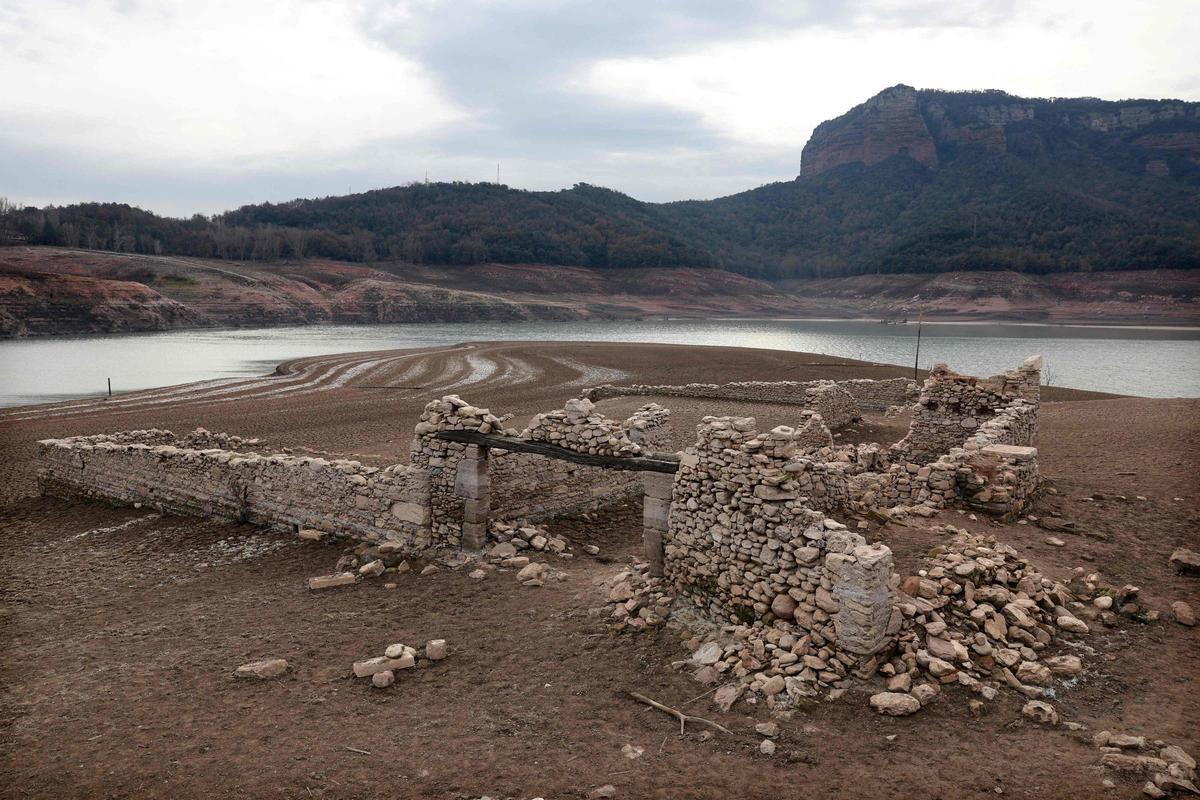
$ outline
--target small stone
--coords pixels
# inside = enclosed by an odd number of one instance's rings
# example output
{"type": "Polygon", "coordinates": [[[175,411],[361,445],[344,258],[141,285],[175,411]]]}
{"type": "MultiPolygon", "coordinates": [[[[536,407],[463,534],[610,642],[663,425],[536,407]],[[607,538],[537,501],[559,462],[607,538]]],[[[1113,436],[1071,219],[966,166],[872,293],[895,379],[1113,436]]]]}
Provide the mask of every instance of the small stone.
{"type": "Polygon", "coordinates": [[[1083,670],[1083,664],[1079,657],[1072,655],[1064,655],[1046,658],[1044,662],[1051,672],[1058,675],[1074,676],[1080,674],[1083,670]]]}
{"type": "Polygon", "coordinates": [[[468,573],[468,577],[475,580],[482,580],[486,578],[487,574],[486,570],[480,569],[475,569],[468,573]]]}
{"type": "Polygon", "coordinates": [[[439,572],[438,568],[434,565],[430,564],[423,568],[420,573],[421,576],[426,576],[439,572]]]}
{"type": "Polygon", "coordinates": [[[922,707],[928,705],[937,695],[940,691],[936,685],[927,684],[918,684],[912,688],[911,695],[917,699],[922,707]]]}
{"type": "Polygon", "coordinates": [[[1182,547],[1178,547],[1172,554],[1169,559],[1169,563],[1179,574],[1200,575],[1200,553],[1182,547]]]}
{"type": "Polygon", "coordinates": [[[888,683],[888,690],[892,692],[908,693],[912,688],[912,681],[911,677],[907,672],[903,672],[896,675],[891,678],[888,683]]]}
{"type": "Polygon", "coordinates": [[[766,756],[773,756],[776,751],[776,745],[771,739],[765,739],[760,742],[759,749],[760,753],[766,756]]]}
{"type": "Polygon", "coordinates": [[[408,649],[403,643],[396,643],[388,646],[385,650],[385,655],[387,658],[396,659],[401,657],[408,649]]]}
{"type": "Polygon", "coordinates": [[[609,784],[597,788],[590,791],[587,796],[591,800],[600,800],[606,798],[612,798],[616,796],[617,792],[615,786],[609,784]]]}
{"type": "Polygon", "coordinates": [[[644,752],[644,748],[635,746],[627,743],[622,747],[621,751],[624,756],[630,760],[634,760],[641,757],[644,752]]]}
{"type": "Polygon", "coordinates": [[[1057,712],[1050,704],[1043,701],[1035,700],[1031,700],[1024,705],[1022,709],[1022,714],[1040,723],[1053,725],[1058,723],[1059,718],[1057,712]]]}
{"type": "Polygon", "coordinates": [[[1142,749],[1146,743],[1145,737],[1126,734],[1114,734],[1109,737],[1108,746],[1126,749],[1142,749]]]}
{"type": "Polygon", "coordinates": [[[389,670],[385,670],[380,672],[375,673],[371,676],[372,684],[377,688],[385,688],[391,686],[395,680],[395,675],[393,671],[389,670]]]}
{"type": "Polygon", "coordinates": [[[1113,605],[1113,598],[1108,595],[1100,595],[1093,599],[1092,603],[1097,608],[1101,610],[1109,610],[1113,605]]]}
{"type": "Polygon", "coordinates": [[[490,556],[497,558],[510,558],[516,556],[517,550],[515,546],[509,542],[503,542],[493,546],[489,553],[490,556]]]}
{"type": "Polygon", "coordinates": [[[1061,615],[1056,620],[1057,625],[1064,630],[1075,633],[1085,634],[1089,632],[1088,626],[1082,621],[1072,616],[1066,615],[1061,615]]]}
{"type": "Polygon", "coordinates": [[[771,612],[781,619],[791,619],[797,606],[797,602],[786,593],[782,593],[775,596],[771,604],[771,612]]]}
{"type": "Polygon", "coordinates": [[[359,574],[365,577],[375,577],[382,574],[387,567],[382,560],[376,559],[361,566],[358,570],[359,574]]]}
{"type": "Polygon", "coordinates": [[[1176,601],[1171,604],[1172,615],[1175,621],[1182,625],[1191,627],[1196,625],[1196,616],[1189,604],[1183,601],[1176,601]]]}
{"type": "Polygon", "coordinates": [[[1167,796],[1165,792],[1157,786],[1151,781],[1147,781],[1142,788],[1142,792],[1147,796],[1153,798],[1163,798],[1167,796]]]}
{"type": "Polygon", "coordinates": [[[893,692],[881,692],[870,697],[870,706],[881,714],[893,716],[906,716],[916,712],[922,707],[921,702],[912,694],[893,692]]]}
{"type": "Polygon", "coordinates": [[[241,665],[235,671],[234,675],[238,678],[246,678],[265,679],[274,678],[287,672],[288,662],[283,659],[266,659],[241,665]]]}
{"type": "Polygon", "coordinates": [[[1061,547],[1065,546],[1066,542],[1060,538],[1054,536],[1046,538],[1045,543],[1052,546],[1057,547],[1061,547]]]}
{"type": "Polygon", "coordinates": [[[715,664],[723,657],[723,650],[720,644],[716,642],[707,642],[692,654],[692,659],[695,663],[706,666],[715,664]]]}
{"type": "Polygon", "coordinates": [[[717,707],[724,712],[728,712],[736,701],[740,698],[744,691],[744,687],[739,684],[726,684],[717,689],[714,695],[714,702],[717,707]]]}
{"type": "Polygon", "coordinates": [[[442,639],[434,639],[426,643],[425,651],[426,657],[431,661],[440,661],[447,657],[448,649],[446,640],[442,639]]]}
{"type": "Polygon", "coordinates": [[[353,584],[357,581],[357,576],[352,572],[341,572],[328,575],[320,576],[309,578],[308,583],[310,590],[316,590],[336,587],[353,584]]]}
{"type": "Polygon", "coordinates": [[[763,693],[768,696],[776,695],[782,692],[786,687],[785,677],[781,675],[773,675],[764,682],[762,689],[763,693]]]}
{"type": "Polygon", "coordinates": [[[760,723],[755,725],[755,731],[759,734],[766,737],[771,738],[778,736],[779,732],[779,728],[778,724],[772,721],[760,723]]]}
{"type": "Polygon", "coordinates": [[[1160,750],[1159,757],[1169,764],[1179,764],[1189,770],[1194,770],[1197,765],[1196,760],[1189,754],[1177,745],[1165,746],[1160,750]]]}
{"type": "Polygon", "coordinates": [[[385,656],[354,662],[353,671],[356,677],[368,677],[380,672],[389,670],[406,669],[415,665],[415,659],[411,654],[405,653],[398,658],[393,659],[385,656]]]}
{"type": "Polygon", "coordinates": [[[531,562],[521,569],[516,576],[517,580],[521,582],[541,580],[546,570],[545,564],[538,562],[531,562]]]}

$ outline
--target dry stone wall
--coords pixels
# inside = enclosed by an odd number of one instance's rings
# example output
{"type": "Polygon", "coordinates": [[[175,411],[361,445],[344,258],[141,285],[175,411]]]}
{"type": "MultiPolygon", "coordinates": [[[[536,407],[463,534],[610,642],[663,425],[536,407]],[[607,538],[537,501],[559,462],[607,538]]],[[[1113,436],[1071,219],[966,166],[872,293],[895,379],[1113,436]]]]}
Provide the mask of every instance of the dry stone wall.
{"type": "MultiPolygon", "coordinates": [[[[1036,413],[1031,416],[1022,415],[1020,408],[1036,409],[1040,401],[1040,381],[1041,357],[1028,358],[1018,369],[987,378],[978,378],[955,373],[944,364],[937,364],[925,381],[916,404],[909,434],[894,446],[896,453],[909,461],[925,464],[969,440],[985,425],[1001,415],[1005,416],[1004,424],[1010,428],[1005,444],[1032,446],[1036,438],[1036,413]]],[[[990,444],[997,431],[983,431],[990,444]]]]}
{"type": "Polygon", "coordinates": [[[493,449],[488,453],[486,471],[474,466],[472,474],[460,478],[462,460],[475,458],[471,446],[439,439],[437,433],[448,430],[474,430],[483,433],[500,433],[532,441],[543,441],[583,453],[623,456],[639,455],[665,445],[669,438],[669,411],[650,403],[621,424],[597,413],[589,400],[573,400],[562,410],[537,415],[524,432],[504,427],[506,421],[453,395],[428,403],[416,428],[417,437],[413,447],[413,465],[430,473],[431,531],[435,545],[464,546],[464,529],[468,546],[482,544],[477,527],[487,516],[539,518],[570,508],[587,508],[617,496],[642,490],[637,473],[586,466],[544,456],[493,449]],[[487,498],[486,507],[476,507],[466,501],[475,498],[487,498]]]}
{"type": "Polygon", "coordinates": [[[66,497],[85,496],[123,504],[139,504],[167,512],[250,522],[285,531],[312,529],[380,542],[391,541],[414,550],[429,545],[428,510],[428,476],[425,471],[402,465],[384,468],[366,466],[356,461],[237,451],[201,445],[219,443],[241,447],[252,441],[199,430],[182,438],[161,429],[48,440],[38,442],[38,483],[43,494],[66,497]]]}
{"type": "Polygon", "coordinates": [[[768,382],[754,381],[713,384],[696,383],[681,385],[642,385],[622,386],[604,385],[586,390],[584,397],[592,401],[621,396],[672,396],[800,405],[819,413],[828,427],[833,430],[844,427],[860,417],[860,407],[851,394],[837,382],[824,380],[805,382],[768,382]]]}
{"type": "Polygon", "coordinates": [[[811,663],[827,682],[840,679],[857,659],[883,649],[899,622],[892,599],[893,571],[890,549],[880,544],[868,545],[862,537],[807,505],[787,467],[797,450],[789,431],[756,432],[753,418],[707,417],[698,427],[697,443],[684,452],[674,484],[668,529],[664,537],[665,575],[679,593],[717,617],[748,623],[760,620],[775,623],[808,637],[816,654],[811,663]]]}

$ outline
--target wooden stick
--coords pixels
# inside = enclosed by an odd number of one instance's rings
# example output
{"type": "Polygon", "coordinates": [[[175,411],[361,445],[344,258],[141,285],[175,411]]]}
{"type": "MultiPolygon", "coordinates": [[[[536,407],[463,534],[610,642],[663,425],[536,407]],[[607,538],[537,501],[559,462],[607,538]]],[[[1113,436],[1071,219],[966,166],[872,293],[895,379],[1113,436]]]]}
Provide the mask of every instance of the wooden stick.
{"type": "Polygon", "coordinates": [[[649,706],[675,717],[680,720],[681,736],[685,731],[687,721],[703,724],[731,735],[731,731],[717,723],[701,717],[692,716],[660,703],[637,692],[628,692],[632,698],[649,706]]]}
{"type": "Polygon", "coordinates": [[[351,752],[364,755],[372,755],[372,753],[368,751],[349,746],[345,746],[345,749],[351,752]]]}

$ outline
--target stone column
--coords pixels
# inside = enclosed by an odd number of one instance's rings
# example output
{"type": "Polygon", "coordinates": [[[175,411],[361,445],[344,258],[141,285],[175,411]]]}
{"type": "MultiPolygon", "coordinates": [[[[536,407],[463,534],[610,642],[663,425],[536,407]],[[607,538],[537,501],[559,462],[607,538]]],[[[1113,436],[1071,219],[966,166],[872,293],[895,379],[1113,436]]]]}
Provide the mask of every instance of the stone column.
{"type": "Polygon", "coordinates": [[[825,563],[832,581],[832,595],[839,607],[831,614],[837,635],[837,643],[839,648],[858,655],[870,655],[883,649],[892,638],[889,626],[895,604],[890,585],[893,572],[891,551],[882,543],[854,547],[851,553],[828,553],[825,563]]]}
{"type": "Polygon", "coordinates": [[[644,498],[643,531],[644,554],[649,566],[649,574],[654,577],[662,577],[664,573],[664,555],[663,538],[668,529],[668,525],[672,491],[675,475],[666,473],[647,472],[643,474],[644,498]]]}
{"type": "Polygon", "coordinates": [[[489,448],[476,445],[468,445],[459,461],[456,474],[455,494],[463,499],[463,511],[461,545],[463,550],[477,550],[486,546],[488,531],[488,515],[490,510],[488,460],[489,448]]]}

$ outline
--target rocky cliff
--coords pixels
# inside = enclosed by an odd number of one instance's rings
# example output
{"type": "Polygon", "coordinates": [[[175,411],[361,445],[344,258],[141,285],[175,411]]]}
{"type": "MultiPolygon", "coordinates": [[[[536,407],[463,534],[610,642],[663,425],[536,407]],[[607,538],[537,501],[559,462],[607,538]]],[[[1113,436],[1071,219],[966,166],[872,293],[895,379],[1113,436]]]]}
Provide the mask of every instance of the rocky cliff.
{"type": "Polygon", "coordinates": [[[818,125],[802,153],[801,176],[815,175],[848,163],[875,164],[895,156],[906,156],[931,169],[959,155],[977,152],[1034,156],[1062,149],[1066,146],[1106,152],[1110,157],[1136,161],[1145,172],[1162,176],[1189,174],[1200,165],[1200,103],[1171,100],[1106,101],[1092,98],[1046,99],[1022,98],[999,91],[950,92],[918,89],[903,84],[888,88],[839,117],[818,125]]]}

